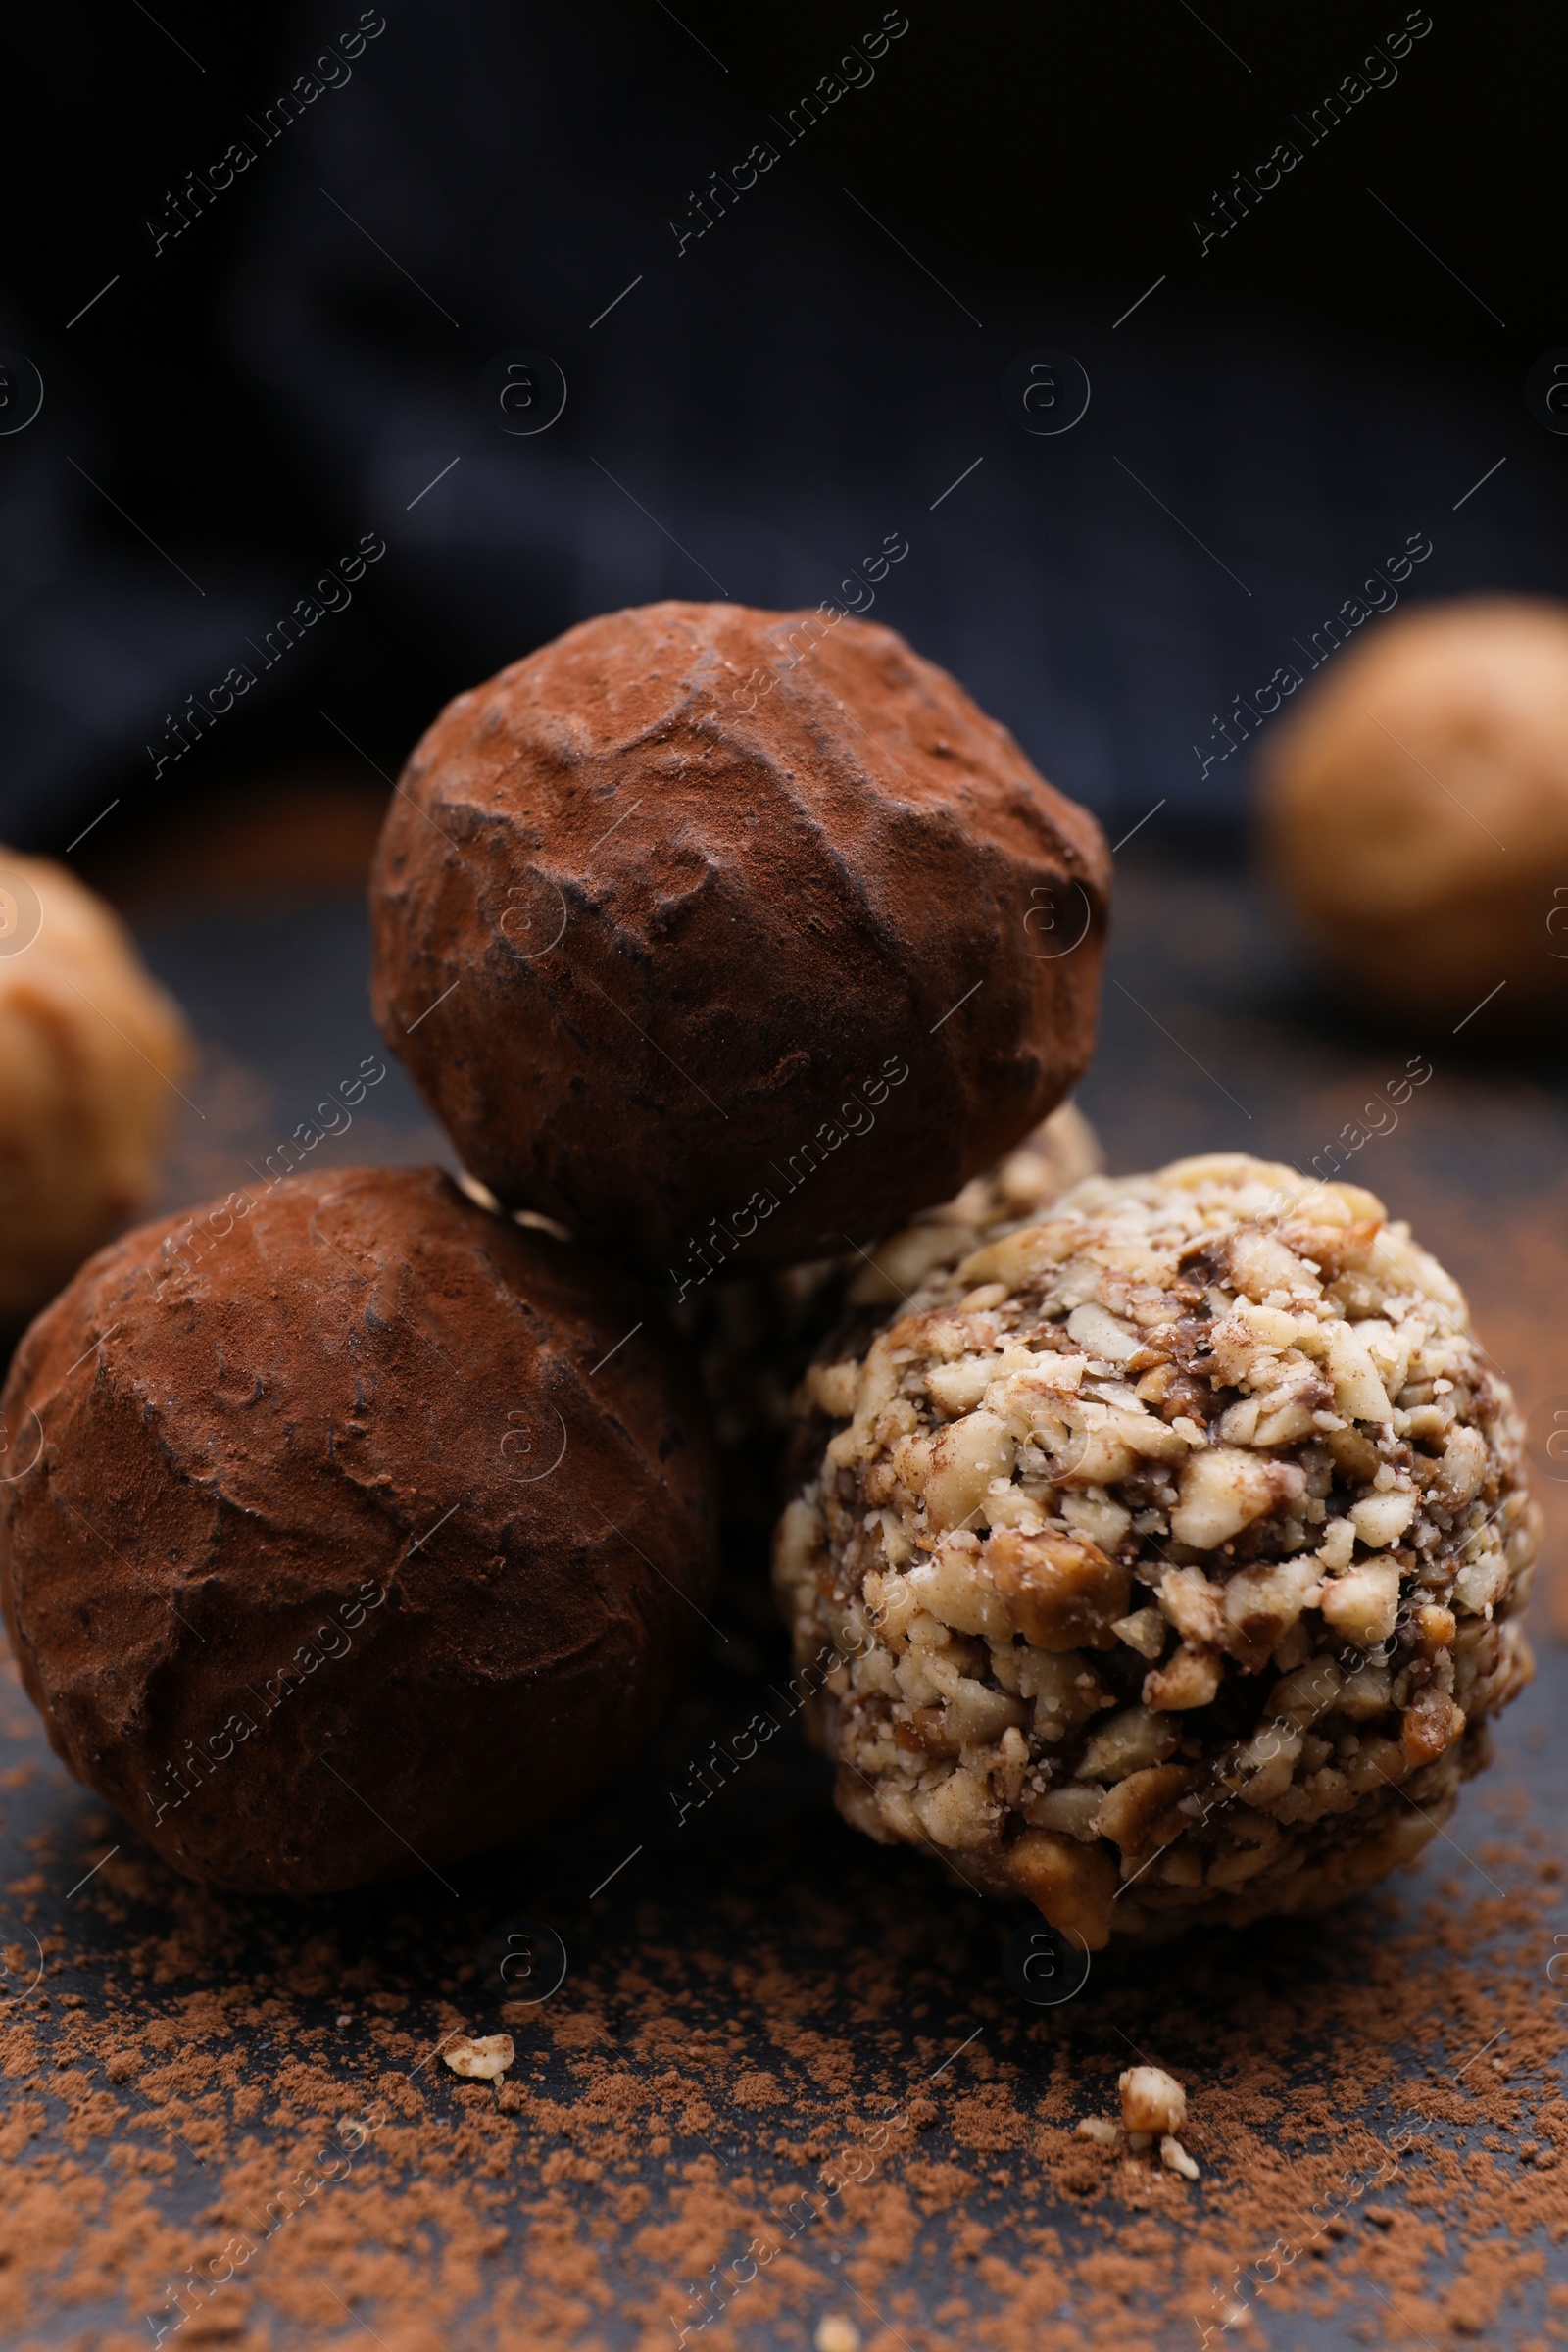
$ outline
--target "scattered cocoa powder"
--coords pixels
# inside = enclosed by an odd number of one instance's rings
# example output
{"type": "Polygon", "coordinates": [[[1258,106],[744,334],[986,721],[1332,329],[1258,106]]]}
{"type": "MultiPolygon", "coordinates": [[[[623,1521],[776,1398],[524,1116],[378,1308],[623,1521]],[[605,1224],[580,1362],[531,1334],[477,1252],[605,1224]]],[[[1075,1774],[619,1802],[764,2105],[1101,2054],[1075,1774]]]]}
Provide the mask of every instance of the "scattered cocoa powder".
{"type": "MultiPolygon", "coordinates": [[[[919,1856],[874,1848],[832,1820],[798,1755],[765,1756],[695,1825],[674,1833],[628,1804],[547,1847],[464,1867],[456,1901],[430,1880],[312,1906],[208,1894],[177,1879],[39,1760],[25,1871],[7,1887],[0,2328],[8,2344],[127,2348],[176,2325],[192,2343],[270,2344],[375,2337],[392,2348],[664,2346],[701,2321],[711,2345],[808,2344],[825,2315],[851,2317],[867,2351],[1185,2344],[1298,2315],[1344,2328],[1373,2317],[1382,2342],[1568,2341],[1547,2278],[1568,2239],[1568,2107],[1562,2095],[1560,1806],[1531,1803],[1523,1753],[1474,1788],[1424,1875],[1324,1920],[1101,1961],[1074,2002],[1035,2011],[1007,1991],[998,1957],[1015,1915],[942,1886],[919,1856]],[[1188,2089],[1183,2137],[1200,2180],[1075,2134],[1082,2118],[1116,2114],[1119,2076],[1141,2062],[1166,2067],[1188,2089]],[[553,1924],[571,1963],[561,1990],[534,2004],[481,1970],[486,1931],[517,1914],[553,1924]],[[517,2058],[500,2083],[459,2080],[435,2056],[444,2036],[506,2030],[517,2058]],[[642,1847],[596,1901],[587,1896],[643,1832],[642,1847]]],[[[8,1694],[7,1756],[42,1739],[8,1694]]]]}
{"type": "MultiPolygon", "coordinates": [[[[945,1885],[922,1855],[875,1847],[835,1821],[820,1768],[789,1728],[738,1763],[736,1735],[782,1678],[766,1595],[736,1583],[714,1609],[725,1637],[645,1766],[549,1842],[461,1865],[454,1899],[429,1877],[326,1902],[218,1896],[175,1879],[64,1776],[13,1679],[0,1676],[0,2339],[24,2352],[127,2352],[162,2339],[246,2351],[378,2341],[391,2352],[668,2352],[682,2332],[718,2352],[809,2351],[825,2319],[848,2321],[865,2352],[1162,2352],[1222,2345],[1568,2345],[1568,1913],[1564,1901],[1568,1656],[1533,1611],[1542,1677],[1502,1723],[1497,1766],[1472,1784],[1418,1873],[1321,1920],[1099,1958],[1075,2000],[1035,2010],[1009,1991],[999,1955],[1023,1915],[945,1885]],[[1118,2114],[1118,2076],[1148,2061],[1183,2082],[1198,2181],[1075,2135],[1080,2120],[1118,2114]],[[498,1927],[551,1926],[569,1957],[561,1990],[536,2003],[527,1978],[490,1976],[498,1927]],[[458,2079],[433,2054],[445,2034],[506,2032],[517,2056],[500,2084],[458,2079]],[[192,2265],[235,2275],[204,2293],[192,2265]],[[694,1766],[714,1793],[693,1806],[694,1766]]],[[[1470,1289],[1480,1330],[1528,1408],[1568,1386],[1568,1160],[1560,1106],[1527,1074],[1452,1065],[1417,1031],[1389,1065],[1428,1044],[1438,1072],[1398,1130],[1351,1162],[1470,1289]]],[[[1236,972],[1257,945],[1226,888],[1123,887],[1124,929],[1170,983],[1126,982],[1254,1114],[1267,1148],[1307,1165],[1382,1069],[1379,1044],[1334,1042],[1237,993],[1236,972]]],[[[1113,990],[1105,1073],[1087,1098],[1115,1167],[1258,1140],[1113,990]]],[[[1543,1475],[1550,1559],[1561,1554],[1568,1494],[1543,1475]]]]}

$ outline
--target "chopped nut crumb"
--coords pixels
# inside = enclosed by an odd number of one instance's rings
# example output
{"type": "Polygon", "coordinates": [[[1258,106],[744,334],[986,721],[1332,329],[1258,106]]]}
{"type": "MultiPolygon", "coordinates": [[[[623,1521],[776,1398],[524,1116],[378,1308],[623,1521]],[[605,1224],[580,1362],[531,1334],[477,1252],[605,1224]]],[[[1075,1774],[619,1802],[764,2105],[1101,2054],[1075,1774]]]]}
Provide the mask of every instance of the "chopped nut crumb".
{"type": "Polygon", "coordinates": [[[1101,2118],[1085,2118],[1076,2125],[1074,2135],[1103,2146],[1112,2147],[1120,2145],[1123,2137],[1121,2128],[1113,2122],[1101,2118]]]}
{"type": "Polygon", "coordinates": [[[1160,2139],[1160,2153],[1162,2164],[1171,2171],[1190,2180],[1196,2180],[1200,2176],[1200,2168],[1174,2135],[1166,2133],[1160,2139]]]}
{"type": "Polygon", "coordinates": [[[499,2034],[483,2036],[459,2036],[446,2044],[440,2052],[446,2064],[457,2075],[477,2080],[497,2080],[513,2066],[515,2054],[514,2043],[510,2035],[499,2034]]]}
{"type": "Polygon", "coordinates": [[[1184,2087],[1164,2070],[1149,2065],[1140,2065],[1124,2071],[1118,2079],[1123,2124],[1129,2132],[1144,2132],[1152,2136],[1172,2133],[1179,2130],[1186,2118],[1187,2102],[1184,2087]]]}

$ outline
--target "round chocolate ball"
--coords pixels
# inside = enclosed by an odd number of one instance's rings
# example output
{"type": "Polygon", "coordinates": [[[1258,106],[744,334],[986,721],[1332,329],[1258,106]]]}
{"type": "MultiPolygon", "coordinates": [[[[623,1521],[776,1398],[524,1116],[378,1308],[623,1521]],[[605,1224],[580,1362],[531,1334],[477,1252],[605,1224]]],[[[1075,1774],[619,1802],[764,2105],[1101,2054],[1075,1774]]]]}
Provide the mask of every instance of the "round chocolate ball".
{"type": "Polygon", "coordinates": [[[1532,1673],[1520,1620],[1542,1521],[1526,1486],[1520,1418],[1449,1278],[1370,1193],[1239,1155],[1217,1155],[1129,1179],[1089,1178],[1048,1213],[930,1275],[868,1346],[818,1363],[808,1382],[826,1443],[780,1525],[774,1572],[814,1731],[838,1765],[839,1809],[874,1838],[942,1852],[970,1888],[1028,1899],[1081,1946],[1326,1907],[1410,1858],[1435,1835],[1488,1751],[1485,1725],[1532,1673]]]}
{"type": "Polygon", "coordinates": [[[843,1355],[869,1342],[892,1304],[939,1267],[948,1267],[1016,1225],[1036,1221],[1055,1199],[1101,1166],[1100,1142],[1085,1116],[1069,1102],[1061,1104],[996,1166],[973,1179],[956,1199],[922,1211],[910,1226],[859,1252],[705,1287],[677,1310],[677,1322],[692,1340],[718,1447],[725,1554],[766,1562],[791,1465],[809,1441],[793,1409],[801,1381],[826,1343],[843,1355]]]}
{"type": "Polygon", "coordinates": [[[549,1214],[603,1250],[666,1275],[676,1296],[717,1274],[840,1252],[954,1194],[1034,1127],[1080,1076],[1092,1050],[1110,865],[1095,820],[1041,779],[1004,729],[891,630],[858,619],[671,602],[593,618],[450,705],[416,748],[390,807],[372,876],[376,1017],[472,1171],[503,1203],[549,1214]]]}
{"type": "MultiPolygon", "coordinates": [[[[102,1242],[149,1206],[196,1050],[178,1007],[147,972],[117,914],[69,871],[53,861],[20,856],[0,844],[0,1337],[8,1342],[102,1242]]],[[[0,1478],[9,1468],[0,1446],[0,1478]]]]}
{"type": "Polygon", "coordinates": [[[1494,995],[1493,1022],[1531,1003],[1568,994],[1568,606],[1500,596],[1437,605],[1389,620],[1336,660],[1262,752],[1262,832],[1269,868],[1342,986],[1392,1008],[1459,1018],[1494,995]]]}
{"type": "Polygon", "coordinates": [[[633,1284],[564,1245],[487,1214],[428,1167],[301,1177],[136,1231],[97,1255],[26,1333],[0,1402],[15,1470],[0,1490],[0,1596],[24,1682],[64,1761],[191,1879],[236,1888],[313,1893],[442,1866],[563,1818],[638,1754],[672,1693],[716,1577],[714,1483],[705,1420],[679,1345],[633,1284]]]}

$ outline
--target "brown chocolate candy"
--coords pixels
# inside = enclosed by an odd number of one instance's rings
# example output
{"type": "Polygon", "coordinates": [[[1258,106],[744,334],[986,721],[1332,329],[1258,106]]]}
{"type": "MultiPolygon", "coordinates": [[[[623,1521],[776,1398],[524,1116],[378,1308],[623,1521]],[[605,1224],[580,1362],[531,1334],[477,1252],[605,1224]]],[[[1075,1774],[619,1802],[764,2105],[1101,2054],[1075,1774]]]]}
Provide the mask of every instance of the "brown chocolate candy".
{"type": "Polygon", "coordinates": [[[677,1294],[716,1273],[837,1253],[955,1193],[1035,1126],[1081,1075],[1092,1051],[1110,867],[1096,821],[1041,779],[1004,729],[889,629],[851,618],[669,602],[591,619],[450,705],[416,748],[389,809],[372,879],[376,1016],[473,1172],[504,1203],[548,1213],[607,1252],[670,1274],[677,1294]]]}
{"type": "Polygon", "coordinates": [[[142,1228],[97,1255],[25,1335],[0,1404],[18,1472],[0,1490],[0,1596],[26,1686],[64,1761],[192,1879],[232,1887],[318,1892],[442,1864],[559,1820],[638,1754],[670,1696],[716,1578],[714,1482],[705,1420],[678,1343],[633,1285],[564,1245],[486,1214],[431,1169],[358,1169],[281,1182],[270,1193],[142,1228]]]}

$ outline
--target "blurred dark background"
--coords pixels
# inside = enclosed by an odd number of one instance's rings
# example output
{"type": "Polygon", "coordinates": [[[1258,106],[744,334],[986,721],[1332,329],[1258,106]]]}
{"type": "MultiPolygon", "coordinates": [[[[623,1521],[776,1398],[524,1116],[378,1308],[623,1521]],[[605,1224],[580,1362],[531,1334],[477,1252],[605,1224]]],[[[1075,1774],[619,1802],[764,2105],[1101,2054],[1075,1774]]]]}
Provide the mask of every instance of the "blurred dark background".
{"type": "Polygon", "coordinates": [[[24,414],[39,370],[42,411],[1,438],[0,836],[122,882],[150,858],[167,881],[220,818],[249,862],[364,863],[364,821],[442,700],[593,611],[671,595],[814,605],[893,532],[909,543],[874,606],[1009,724],[1039,764],[1120,835],[1162,800],[1153,828],[1239,839],[1248,773],[1214,727],[1414,533],[1433,543],[1405,597],[1562,584],[1567,451],[1526,410],[1525,374],[1568,330],[1556,160],[1562,30],[1523,6],[1251,11],[1230,0],[1096,9],[803,3],[783,12],[655,1],[226,11],[185,0],[14,14],[3,37],[13,103],[0,343],[12,357],[5,420],[24,414]],[[1040,348],[1075,356],[1093,390],[1081,421],[1052,436],[1027,432],[1002,397],[1008,364],[1040,348]],[[513,436],[478,388],[488,362],[523,348],[559,365],[568,397],[549,430],[513,436]],[[367,536],[387,551],[341,591],[317,587],[367,536]],[[237,664],[257,682],[210,721],[189,716],[237,664]],[[324,595],[336,601],[279,652],[282,618],[324,595]],[[759,141],[777,159],[741,186],[759,141]]]}

